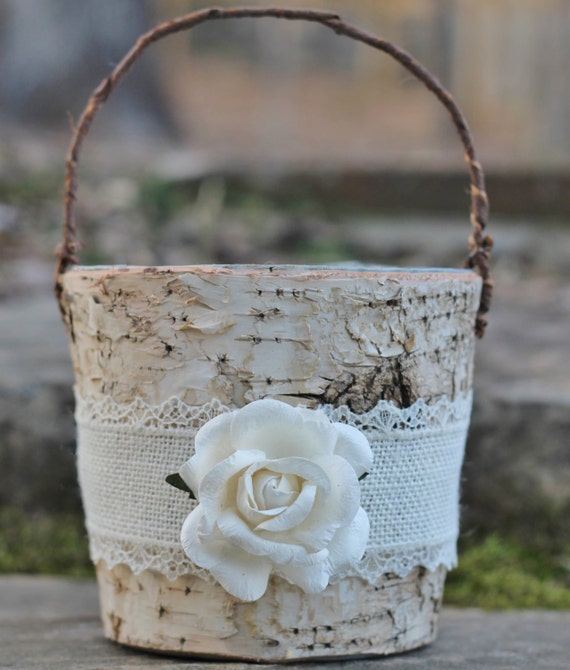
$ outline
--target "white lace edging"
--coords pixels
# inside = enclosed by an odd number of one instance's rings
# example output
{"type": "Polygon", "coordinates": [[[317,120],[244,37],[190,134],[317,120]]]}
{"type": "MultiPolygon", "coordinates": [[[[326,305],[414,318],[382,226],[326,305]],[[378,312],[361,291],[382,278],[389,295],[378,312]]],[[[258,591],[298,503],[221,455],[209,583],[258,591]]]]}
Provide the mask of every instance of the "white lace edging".
{"type": "MultiPolygon", "coordinates": [[[[179,545],[175,546],[168,544],[161,546],[156,543],[145,543],[112,536],[111,534],[90,529],[89,534],[91,559],[95,562],[103,559],[109,568],[124,563],[136,574],[148,569],[156,570],[172,581],[184,575],[191,574],[211,583],[216,583],[215,579],[209,571],[198,566],[189,560],[179,545]]],[[[403,550],[391,553],[380,549],[368,549],[361,561],[350,569],[332,578],[329,582],[336,583],[346,577],[358,577],[372,584],[378,583],[383,575],[390,573],[403,577],[419,565],[433,572],[442,564],[448,569],[457,566],[456,538],[437,546],[403,550]]]]}
{"type": "MultiPolygon", "coordinates": [[[[107,395],[103,399],[83,398],[75,388],[76,408],[75,416],[77,425],[97,424],[101,427],[122,427],[137,431],[181,432],[188,436],[189,431],[197,431],[205,422],[218,415],[233,410],[215,398],[201,406],[189,405],[179,398],[172,397],[159,405],[151,405],[139,397],[129,403],[120,404],[107,395]]],[[[428,405],[425,400],[419,399],[409,407],[400,408],[382,399],[373,409],[361,414],[354,413],[345,405],[338,407],[323,405],[319,407],[333,422],[348,423],[368,433],[395,436],[401,434],[405,437],[411,430],[417,435],[425,431],[443,430],[449,426],[469,421],[472,404],[472,394],[468,393],[451,402],[445,396],[428,405]]]]}
{"type": "Polygon", "coordinates": [[[431,571],[435,571],[441,564],[449,570],[457,565],[457,559],[456,536],[447,542],[433,546],[419,547],[389,551],[378,548],[369,548],[362,559],[348,571],[330,580],[332,584],[347,576],[356,576],[371,584],[376,584],[384,574],[391,573],[404,577],[416,567],[421,566],[431,571]]]}
{"type": "MultiPolygon", "coordinates": [[[[93,561],[104,560],[109,567],[124,563],[136,574],[152,568],[172,579],[189,573],[214,582],[209,572],[195,565],[185,556],[180,543],[180,529],[184,520],[197,503],[165,483],[165,476],[176,471],[193,453],[193,439],[198,429],[209,420],[230,409],[215,399],[200,407],[190,406],[177,397],[153,407],[139,398],[127,404],[119,404],[110,398],[99,400],[83,398],[76,391],[76,418],[78,429],[78,468],[93,561]]],[[[433,571],[440,565],[450,568],[457,564],[456,543],[459,521],[459,479],[472,401],[470,393],[452,402],[444,397],[431,405],[421,400],[402,410],[383,400],[365,414],[355,414],[347,407],[321,406],[331,421],[347,423],[364,432],[370,441],[374,456],[374,465],[368,477],[361,482],[361,503],[369,516],[371,528],[367,550],[362,560],[347,572],[334,578],[356,576],[375,584],[386,572],[404,576],[419,565],[433,571]]]]}

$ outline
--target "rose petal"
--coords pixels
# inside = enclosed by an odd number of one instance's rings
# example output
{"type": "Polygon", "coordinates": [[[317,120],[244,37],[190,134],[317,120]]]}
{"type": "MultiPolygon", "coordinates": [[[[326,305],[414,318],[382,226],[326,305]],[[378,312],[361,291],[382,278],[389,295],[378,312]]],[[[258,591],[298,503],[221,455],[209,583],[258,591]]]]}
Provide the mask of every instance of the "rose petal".
{"type": "Polygon", "coordinates": [[[196,457],[195,455],[183,464],[178,473],[190,489],[196,498],[201,478],[198,473],[200,468],[196,468],[196,464],[195,461],[196,457]]]}
{"type": "Polygon", "coordinates": [[[285,456],[297,456],[312,457],[319,454],[329,454],[333,452],[336,441],[336,432],[328,419],[321,413],[310,420],[305,420],[305,410],[301,411],[282,402],[271,399],[263,399],[251,403],[235,413],[231,427],[231,441],[235,450],[255,448],[265,451],[268,458],[279,458],[285,456]]]}
{"type": "Polygon", "coordinates": [[[203,512],[200,505],[187,517],[182,529],[181,536],[182,544],[186,553],[191,560],[199,566],[209,570],[227,592],[239,599],[245,601],[256,601],[265,593],[272,566],[270,561],[263,557],[253,556],[228,543],[221,537],[200,539],[202,535],[201,531],[203,512]]]}
{"type": "Polygon", "coordinates": [[[263,467],[257,466],[257,464],[244,473],[244,476],[251,485],[251,494],[254,506],[258,509],[266,509],[263,497],[263,490],[265,486],[271,479],[275,478],[275,474],[263,467]]]}
{"type": "Polygon", "coordinates": [[[327,503],[322,510],[325,514],[321,518],[322,522],[326,518],[333,520],[341,525],[345,525],[351,521],[359,508],[361,491],[359,482],[355,472],[351,465],[341,457],[335,455],[316,458],[314,463],[322,468],[329,480],[331,491],[327,503]]]}
{"type": "Polygon", "coordinates": [[[288,564],[303,565],[309,565],[325,559],[327,553],[326,551],[321,555],[314,553],[310,554],[303,546],[278,542],[264,538],[250,529],[248,525],[231,509],[227,509],[218,517],[217,524],[223,536],[245,551],[256,556],[265,556],[278,565],[288,564]]]}
{"type": "Polygon", "coordinates": [[[202,545],[199,541],[199,536],[202,532],[203,520],[203,508],[199,504],[186,518],[182,527],[180,539],[184,550],[186,554],[193,562],[202,567],[206,567],[202,564],[209,560],[209,553],[202,553],[202,545]]]}
{"type": "Polygon", "coordinates": [[[252,466],[244,476],[251,485],[251,491],[254,505],[253,506],[260,510],[272,510],[279,507],[285,507],[293,503],[300,491],[300,479],[294,475],[290,474],[277,473],[269,469],[252,466]]]}
{"type": "Polygon", "coordinates": [[[227,448],[225,459],[233,450],[229,449],[230,439],[231,424],[236,411],[232,412],[225,412],[206,422],[197,432],[195,438],[195,452],[200,455],[204,452],[208,453],[212,450],[212,445],[217,445],[220,449],[227,448]]]}
{"type": "Polygon", "coordinates": [[[220,562],[210,568],[213,575],[227,592],[240,600],[250,602],[255,601],[263,596],[267,588],[268,581],[272,568],[271,562],[263,557],[254,557],[238,549],[227,547],[227,553],[220,562]]]}
{"type": "Polygon", "coordinates": [[[370,527],[368,515],[364,509],[360,507],[351,523],[347,526],[343,527],[338,530],[328,546],[329,551],[329,555],[327,559],[328,569],[331,576],[349,568],[361,559],[365,551],[368,539],[370,527]]]}
{"type": "Polygon", "coordinates": [[[251,485],[251,478],[246,472],[240,476],[238,483],[237,494],[237,507],[246,520],[255,526],[268,518],[272,517],[286,510],[286,506],[269,510],[260,510],[255,503],[254,497],[250,495],[251,485]]]}
{"type": "Polygon", "coordinates": [[[299,494],[302,487],[302,479],[293,474],[287,473],[278,473],[267,470],[257,472],[253,478],[255,481],[254,486],[255,496],[260,508],[268,510],[283,506],[287,507],[294,503],[299,494]]]}
{"type": "Polygon", "coordinates": [[[338,530],[329,546],[329,554],[324,564],[317,564],[312,566],[298,567],[290,565],[279,566],[280,573],[287,579],[301,588],[307,593],[319,593],[328,585],[330,578],[347,569],[362,558],[366,547],[369,533],[369,520],[364,508],[359,508],[352,522],[347,526],[338,530]]]}
{"type": "Polygon", "coordinates": [[[276,516],[257,525],[256,530],[264,530],[274,532],[280,532],[292,529],[304,521],[311,511],[314,503],[317,491],[317,487],[313,484],[305,483],[301,491],[294,503],[276,516]]]}
{"type": "MultiPolygon", "coordinates": [[[[304,546],[309,554],[327,550],[327,546],[334,536],[338,528],[338,524],[332,524],[325,527],[319,527],[315,525],[308,531],[306,525],[309,521],[312,515],[311,513],[308,518],[303,522],[289,531],[282,531],[276,538],[282,543],[285,544],[304,546]]],[[[272,532],[260,529],[255,531],[263,540],[275,541],[276,537],[272,532]]]]}
{"type": "Polygon", "coordinates": [[[310,422],[317,422],[320,424],[324,422],[329,423],[331,422],[322,410],[315,410],[300,406],[295,407],[295,411],[302,417],[303,421],[310,422]]]}
{"type": "Polygon", "coordinates": [[[330,483],[326,472],[317,462],[301,457],[285,457],[272,460],[267,460],[251,467],[249,471],[253,473],[258,469],[266,469],[276,473],[291,474],[295,475],[303,480],[316,484],[325,496],[330,490],[330,483]]]}
{"type": "Polygon", "coordinates": [[[211,519],[217,518],[220,512],[224,510],[226,505],[235,506],[237,491],[237,480],[231,481],[234,476],[256,461],[265,460],[265,453],[254,450],[236,452],[217,465],[205,475],[201,482],[198,492],[198,498],[204,509],[204,513],[211,519]]]}
{"type": "Polygon", "coordinates": [[[363,433],[354,427],[341,423],[335,423],[334,426],[338,435],[334,453],[340,456],[349,462],[355,470],[357,477],[371,470],[372,466],[373,457],[369,441],[363,433]]]}
{"type": "Polygon", "coordinates": [[[311,512],[305,521],[289,532],[283,541],[294,542],[307,547],[309,551],[318,551],[327,546],[332,539],[337,529],[350,523],[354,517],[360,506],[360,486],[354,470],[346,460],[338,456],[321,456],[315,460],[315,465],[319,465],[326,474],[330,483],[331,491],[328,498],[323,498],[319,491],[311,512]]]}
{"type": "Polygon", "coordinates": [[[329,573],[325,566],[320,564],[311,566],[299,567],[288,565],[280,566],[279,571],[287,580],[301,588],[306,593],[320,593],[326,588],[329,582],[329,573]]]}
{"type": "Polygon", "coordinates": [[[193,457],[183,465],[179,472],[180,475],[193,492],[197,495],[201,480],[215,465],[230,456],[233,451],[230,440],[230,429],[233,412],[229,412],[220,415],[209,421],[198,430],[194,441],[195,453],[193,457]]]}

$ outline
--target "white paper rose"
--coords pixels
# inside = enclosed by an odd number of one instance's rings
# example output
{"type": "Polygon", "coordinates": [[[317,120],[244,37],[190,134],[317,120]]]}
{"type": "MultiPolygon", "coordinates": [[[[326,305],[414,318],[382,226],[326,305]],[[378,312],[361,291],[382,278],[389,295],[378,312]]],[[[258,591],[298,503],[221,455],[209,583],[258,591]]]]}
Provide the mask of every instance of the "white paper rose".
{"type": "Polygon", "coordinates": [[[206,423],[198,432],[195,439],[195,455],[180,469],[180,476],[197,497],[199,503],[186,520],[181,531],[181,541],[187,555],[196,565],[208,569],[229,594],[244,601],[255,601],[265,593],[271,572],[275,571],[308,593],[318,593],[328,585],[330,577],[344,570],[362,558],[369,534],[369,519],[361,506],[359,478],[371,469],[372,455],[367,438],[357,429],[341,423],[331,423],[324,413],[299,407],[295,408],[277,400],[263,399],[252,403],[239,410],[223,414],[206,423]]]}

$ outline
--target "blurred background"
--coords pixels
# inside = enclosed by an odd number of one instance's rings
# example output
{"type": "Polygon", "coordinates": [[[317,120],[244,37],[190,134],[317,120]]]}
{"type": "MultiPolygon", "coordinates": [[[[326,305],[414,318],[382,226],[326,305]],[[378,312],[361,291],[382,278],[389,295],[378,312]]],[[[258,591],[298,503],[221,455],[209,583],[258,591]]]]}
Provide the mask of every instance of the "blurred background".
{"type": "MultiPolygon", "coordinates": [[[[461,147],[447,114],[422,86],[385,55],[312,24],[263,19],[207,23],[163,42],[147,52],[99,115],[85,144],[80,176],[78,215],[85,263],[182,264],[213,262],[334,262],[347,259],[403,266],[458,266],[466,252],[469,229],[467,179],[461,147]]],[[[469,120],[488,179],[497,289],[489,329],[477,352],[476,399],[464,475],[461,565],[450,577],[447,602],[488,607],[570,607],[570,39],[570,3],[563,0],[395,0],[347,2],[311,0],[311,7],[339,12],[347,20],[399,44],[428,66],[454,95],[469,120]]],[[[65,154],[71,128],[91,92],[137,38],[157,22],[204,6],[208,3],[177,0],[4,0],[0,1],[0,566],[0,571],[91,575],[75,474],[72,377],[65,334],[51,290],[55,247],[60,235],[65,154]]],[[[283,0],[283,6],[302,8],[307,2],[283,0]]],[[[248,6],[270,6],[250,0],[248,6]]]]}

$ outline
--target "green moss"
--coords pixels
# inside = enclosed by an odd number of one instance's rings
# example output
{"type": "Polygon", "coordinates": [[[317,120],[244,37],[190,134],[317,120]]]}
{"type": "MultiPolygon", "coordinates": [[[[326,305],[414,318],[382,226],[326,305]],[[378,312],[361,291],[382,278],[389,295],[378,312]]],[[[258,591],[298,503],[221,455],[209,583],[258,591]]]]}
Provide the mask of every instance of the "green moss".
{"type": "Polygon", "coordinates": [[[13,507],[0,508],[0,573],[17,573],[56,574],[71,576],[91,576],[94,572],[88,556],[87,540],[83,520],[78,515],[64,514],[50,516],[42,514],[25,514],[21,509],[13,507]]]}
{"type": "Polygon", "coordinates": [[[467,548],[460,553],[459,567],[448,575],[445,592],[445,604],[467,607],[478,607],[495,610],[504,609],[570,609],[570,574],[560,561],[541,553],[528,550],[507,542],[495,536],[490,536],[480,544],[467,548]]]}

